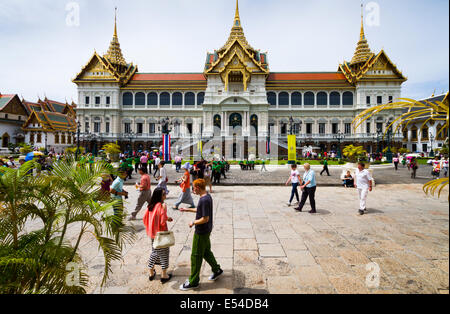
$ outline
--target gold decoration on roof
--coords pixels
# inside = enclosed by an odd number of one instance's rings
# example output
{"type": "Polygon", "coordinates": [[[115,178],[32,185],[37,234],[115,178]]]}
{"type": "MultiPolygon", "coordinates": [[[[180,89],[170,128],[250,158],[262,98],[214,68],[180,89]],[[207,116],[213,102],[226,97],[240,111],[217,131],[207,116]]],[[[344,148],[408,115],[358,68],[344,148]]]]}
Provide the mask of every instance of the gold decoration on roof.
{"type": "Polygon", "coordinates": [[[364,29],[363,20],[364,22],[363,15],[363,5],[361,5],[361,26],[360,39],[357,45],[357,47],[354,55],[352,59],[350,64],[353,65],[366,62],[368,60],[374,55],[371,51],[365,36],[364,29]]]}
{"type": "Polygon", "coordinates": [[[109,61],[114,65],[121,66],[126,66],[127,64],[123,56],[117,34],[117,7],[116,9],[115,18],[114,33],[113,38],[110,44],[108,51],[104,56],[109,61]]]}
{"type": "Polygon", "coordinates": [[[229,37],[226,43],[222,48],[218,50],[219,53],[224,51],[227,50],[237,39],[241,44],[242,46],[249,50],[254,51],[254,50],[249,44],[246,39],[241,23],[239,12],[239,7],[238,0],[236,0],[236,11],[232,29],[229,37]]]}

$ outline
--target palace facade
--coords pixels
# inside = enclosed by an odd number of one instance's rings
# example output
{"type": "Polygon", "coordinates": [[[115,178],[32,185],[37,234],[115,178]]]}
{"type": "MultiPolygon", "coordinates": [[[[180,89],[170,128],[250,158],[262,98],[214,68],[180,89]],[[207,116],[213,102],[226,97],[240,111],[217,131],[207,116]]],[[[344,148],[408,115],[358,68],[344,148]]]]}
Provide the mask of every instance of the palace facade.
{"type": "MultiPolygon", "coordinates": [[[[253,48],[246,39],[240,17],[238,3],[236,9],[231,32],[224,46],[207,55],[203,73],[140,73],[136,64],[126,62],[121,50],[117,34],[117,20],[114,26],[114,34],[107,53],[102,55],[95,52],[73,81],[78,87],[77,117],[82,126],[82,140],[89,151],[96,151],[103,143],[118,141],[124,150],[146,150],[160,146],[162,139],[161,120],[169,117],[171,124],[171,139],[177,142],[176,150],[196,147],[199,141],[203,142],[214,137],[225,143],[242,140],[245,144],[239,153],[233,145],[233,155],[247,156],[250,150],[263,155],[269,137],[272,150],[277,150],[280,156],[287,155],[287,134],[297,134],[297,147],[311,146],[330,151],[337,151],[337,145],[356,144],[363,145],[370,152],[376,150],[376,134],[378,130],[385,131],[385,127],[403,112],[386,112],[372,119],[357,129],[352,128],[352,120],[363,110],[375,105],[389,102],[401,97],[401,84],[407,80],[383,50],[377,53],[371,52],[365,35],[362,15],[360,34],[355,53],[351,61],[339,64],[336,71],[306,73],[302,72],[288,73],[272,72],[269,68],[268,53],[253,48]]],[[[397,146],[402,146],[402,134],[395,134],[394,139],[397,146]]]]}

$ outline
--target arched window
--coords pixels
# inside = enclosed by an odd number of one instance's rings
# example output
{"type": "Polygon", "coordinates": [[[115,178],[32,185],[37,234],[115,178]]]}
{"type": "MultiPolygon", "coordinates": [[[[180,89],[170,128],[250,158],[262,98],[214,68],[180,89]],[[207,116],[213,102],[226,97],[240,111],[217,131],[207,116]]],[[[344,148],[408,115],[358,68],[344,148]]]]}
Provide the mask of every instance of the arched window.
{"type": "Polygon", "coordinates": [[[160,94],[160,106],[170,106],[170,94],[166,92],[164,92],[160,94]]]}
{"type": "Polygon", "coordinates": [[[191,92],[189,92],[185,94],[185,106],[195,106],[195,94],[191,92]]]}
{"type": "Polygon", "coordinates": [[[324,92],[319,92],[317,95],[317,105],[322,106],[327,106],[327,102],[328,98],[326,93],[324,92]]]}
{"type": "Polygon", "coordinates": [[[141,92],[135,94],[135,105],[138,106],[145,106],[145,94],[141,92]]]}
{"type": "Polygon", "coordinates": [[[123,94],[123,106],[132,106],[133,104],[133,94],[131,92],[127,92],[123,94]]]}
{"type": "Polygon", "coordinates": [[[279,106],[289,106],[289,94],[286,92],[283,92],[279,93],[279,106]]]}
{"type": "Polygon", "coordinates": [[[353,106],[354,102],[353,101],[353,93],[351,92],[344,92],[343,97],[343,105],[346,106],[353,106]]]}
{"type": "Polygon", "coordinates": [[[183,97],[181,93],[179,92],[177,92],[172,95],[172,106],[182,106],[182,99],[183,97]]]}
{"type": "Polygon", "coordinates": [[[267,98],[268,102],[271,106],[276,106],[277,100],[276,93],[272,92],[268,92],[267,94],[267,98]]]}
{"type": "Polygon", "coordinates": [[[152,92],[148,94],[147,98],[148,106],[157,106],[158,104],[158,97],[157,93],[153,92],[152,92]]]}
{"type": "Polygon", "coordinates": [[[250,124],[251,128],[250,133],[251,136],[257,136],[258,134],[258,116],[255,114],[250,117],[250,124]]]}
{"type": "Polygon", "coordinates": [[[304,105],[307,106],[314,106],[314,93],[310,92],[306,92],[304,95],[304,105]]]}
{"type": "Polygon", "coordinates": [[[214,136],[220,136],[221,132],[221,124],[222,120],[220,114],[219,116],[218,114],[214,116],[214,136]]]}
{"type": "Polygon", "coordinates": [[[340,93],[336,92],[332,92],[330,95],[330,105],[333,106],[340,106],[341,103],[340,98],[340,93]]]}
{"type": "Polygon", "coordinates": [[[197,94],[197,105],[199,106],[203,105],[204,101],[205,93],[203,92],[201,92],[197,94]]]}
{"type": "Polygon", "coordinates": [[[302,98],[301,93],[297,92],[294,92],[291,96],[291,105],[294,106],[301,106],[302,104],[302,98]]]}

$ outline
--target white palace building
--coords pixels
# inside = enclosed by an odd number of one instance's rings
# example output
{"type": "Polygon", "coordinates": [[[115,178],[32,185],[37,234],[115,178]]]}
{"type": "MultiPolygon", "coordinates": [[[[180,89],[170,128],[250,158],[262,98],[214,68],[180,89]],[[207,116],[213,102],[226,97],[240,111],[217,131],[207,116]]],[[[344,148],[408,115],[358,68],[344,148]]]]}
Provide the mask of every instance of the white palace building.
{"type": "MultiPolygon", "coordinates": [[[[147,150],[162,145],[162,120],[169,118],[172,142],[177,141],[177,149],[196,148],[199,141],[205,142],[214,137],[221,140],[223,144],[235,141],[243,141],[243,149],[233,145],[233,157],[239,155],[245,158],[252,150],[258,155],[265,154],[266,142],[270,139],[271,149],[277,151],[280,156],[287,155],[287,135],[291,132],[297,136],[297,147],[312,146],[329,151],[337,150],[337,145],[354,144],[362,145],[370,152],[376,150],[378,130],[384,131],[389,121],[393,121],[401,112],[385,112],[354,130],[351,124],[356,115],[371,106],[389,102],[401,97],[401,84],[407,80],[383,50],[378,53],[372,53],[365,36],[362,16],[360,36],[355,53],[350,62],[339,64],[335,72],[308,72],[282,73],[269,71],[268,54],[255,49],[247,42],[242,26],[237,2],[235,15],[231,32],[224,46],[207,55],[203,73],[140,73],[136,65],[126,62],[121,50],[117,34],[117,22],[114,28],[114,34],[108,52],[102,56],[95,53],[73,81],[78,88],[77,118],[81,125],[81,140],[89,151],[97,152],[103,143],[118,141],[124,150],[147,150]],[[339,142],[336,137],[343,137],[339,142]]],[[[395,134],[393,139],[396,146],[402,146],[402,134],[395,134]]]]}

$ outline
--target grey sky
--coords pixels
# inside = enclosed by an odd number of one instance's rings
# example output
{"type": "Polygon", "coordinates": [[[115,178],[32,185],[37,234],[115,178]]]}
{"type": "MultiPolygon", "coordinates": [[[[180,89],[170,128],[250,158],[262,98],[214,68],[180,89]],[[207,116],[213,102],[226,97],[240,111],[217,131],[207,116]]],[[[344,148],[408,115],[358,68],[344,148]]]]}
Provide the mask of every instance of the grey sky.
{"type": "MultiPolygon", "coordinates": [[[[226,42],[232,25],[235,9],[235,0],[34,0],[0,0],[0,93],[16,93],[30,100],[36,100],[38,95],[58,100],[76,100],[76,86],[70,81],[89,60],[95,50],[102,54],[106,52],[113,34],[114,6],[118,6],[118,34],[125,59],[138,65],[140,72],[202,72],[207,52],[219,48],[226,42]],[[67,26],[66,4],[74,1],[80,5],[80,26],[67,26]]],[[[360,0],[240,0],[240,15],[247,39],[254,48],[268,52],[270,70],[274,72],[313,71],[336,71],[340,62],[351,59],[355,50],[360,30],[360,0]]],[[[379,26],[364,25],[370,49],[377,54],[382,48],[408,79],[403,88],[403,97],[421,98],[429,96],[435,89],[437,94],[449,89],[449,0],[420,1],[416,0],[373,0],[380,7],[379,26]]]]}

